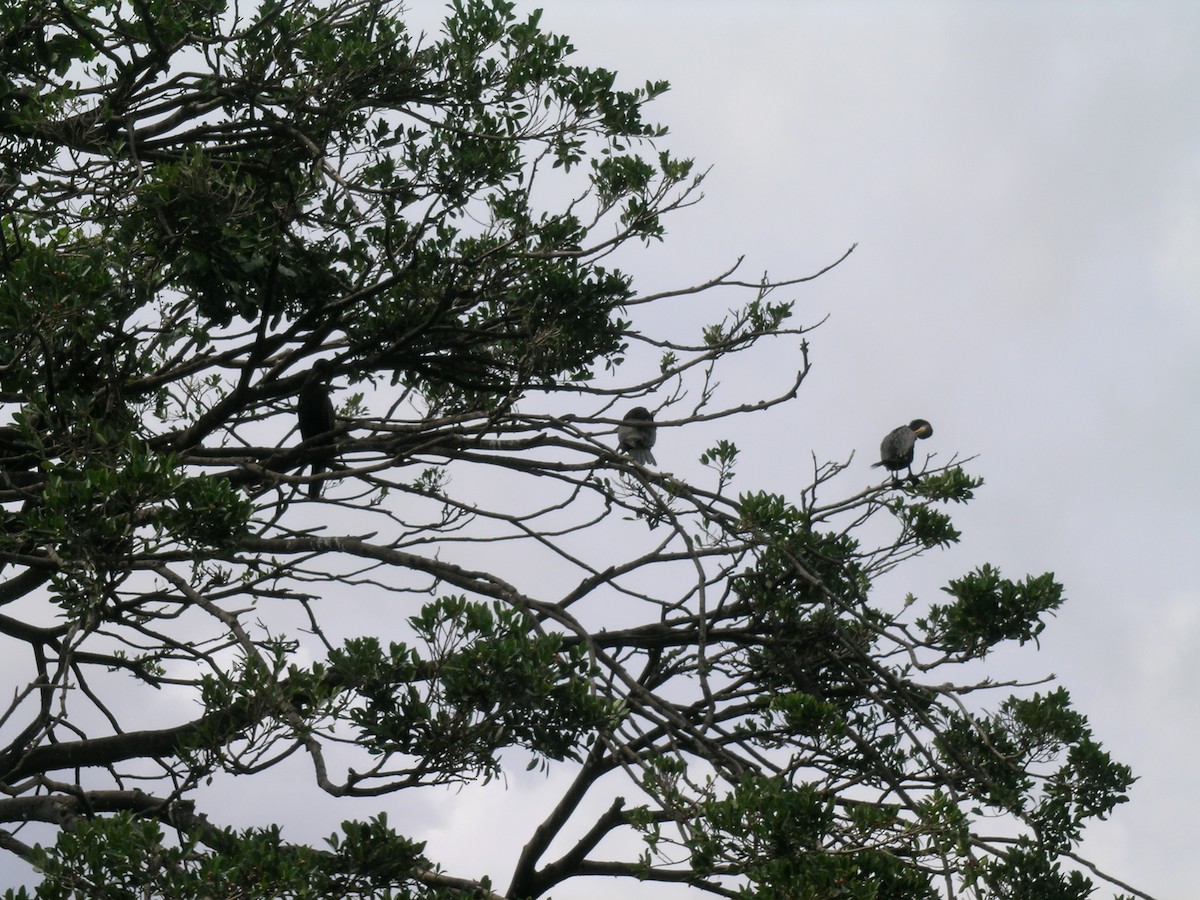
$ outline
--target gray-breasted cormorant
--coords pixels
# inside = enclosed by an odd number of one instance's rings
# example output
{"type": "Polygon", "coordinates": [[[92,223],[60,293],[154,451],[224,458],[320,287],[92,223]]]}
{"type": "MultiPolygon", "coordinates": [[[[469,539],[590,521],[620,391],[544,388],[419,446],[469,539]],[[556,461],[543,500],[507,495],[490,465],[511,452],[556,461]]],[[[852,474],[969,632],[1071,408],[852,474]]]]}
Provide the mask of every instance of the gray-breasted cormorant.
{"type": "MultiPolygon", "coordinates": [[[[916,440],[929,438],[934,433],[931,424],[923,419],[914,419],[909,424],[895,428],[882,440],[880,450],[881,460],[873,464],[873,467],[884,467],[894,473],[907,468],[910,481],[915,484],[918,480],[911,468],[914,456],[914,448],[916,440]]],[[[899,483],[901,479],[893,473],[894,482],[899,483]]]]}
{"type": "Polygon", "coordinates": [[[643,465],[655,465],[656,461],[651,449],[655,443],[657,430],[652,413],[644,407],[638,406],[629,412],[617,429],[618,450],[625,453],[633,460],[643,465]]]}
{"type": "MultiPolygon", "coordinates": [[[[327,381],[326,367],[319,361],[313,368],[299,392],[297,402],[297,413],[300,433],[303,440],[307,442],[332,432],[336,424],[335,413],[327,381]]],[[[319,458],[312,462],[312,475],[317,476],[327,469],[326,462],[319,458]]],[[[309,496],[315,498],[321,494],[321,480],[314,478],[309,487],[309,496]]],[[[326,440],[317,442],[323,444],[330,442],[326,440]]]]}

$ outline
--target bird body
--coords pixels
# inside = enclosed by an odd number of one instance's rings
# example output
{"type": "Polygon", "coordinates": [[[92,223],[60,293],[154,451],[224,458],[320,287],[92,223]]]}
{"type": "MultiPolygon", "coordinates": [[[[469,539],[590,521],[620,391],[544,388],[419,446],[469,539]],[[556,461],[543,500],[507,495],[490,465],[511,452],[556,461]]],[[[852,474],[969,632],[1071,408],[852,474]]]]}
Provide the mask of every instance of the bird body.
{"type": "Polygon", "coordinates": [[[632,409],[617,428],[618,450],[625,453],[636,462],[643,465],[656,465],[656,460],[651,450],[656,441],[656,428],[652,413],[644,407],[639,406],[632,409]]]}
{"type": "MultiPolygon", "coordinates": [[[[302,441],[310,441],[332,432],[336,424],[335,412],[328,387],[314,368],[314,372],[300,389],[297,401],[297,415],[302,441]]],[[[309,495],[314,498],[320,495],[321,480],[314,480],[309,486],[309,495]]],[[[324,461],[314,460],[311,473],[315,476],[327,469],[324,461]]]]}
{"type": "Polygon", "coordinates": [[[914,419],[907,425],[899,426],[887,434],[881,443],[880,452],[881,458],[879,462],[873,463],[873,467],[884,467],[893,472],[908,468],[910,477],[915,483],[916,477],[911,471],[916,440],[929,438],[934,433],[931,424],[923,419],[914,419]]]}

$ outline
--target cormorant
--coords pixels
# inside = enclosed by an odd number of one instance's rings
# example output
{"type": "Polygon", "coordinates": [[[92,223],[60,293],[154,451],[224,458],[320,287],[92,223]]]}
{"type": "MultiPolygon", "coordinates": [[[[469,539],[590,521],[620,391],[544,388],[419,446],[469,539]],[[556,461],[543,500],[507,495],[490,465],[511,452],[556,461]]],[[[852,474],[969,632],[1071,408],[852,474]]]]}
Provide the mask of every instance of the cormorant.
{"type": "Polygon", "coordinates": [[[656,440],[656,428],[652,414],[645,407],[637,406],[630,411],[617,429],[618,450],[625,453],[633,460],[643,465],[656,465],[656,460],[651,450],[656,440]]]}
{"type": "MultiPolygon", "coordinates": [[[[914,419],[909,424],[895,428],[883,439],[880,450],[881,460],[873,464],[873,467],[884,467],[894,473],[907,468],[910,481],[915,484],[919,480],[913,473],[911,467],[914,456],[914,447],[916,439],[926,439],[934,433],[931,424],[923,419],[914,419]]],[[[894,482],[899,483],[900,479],[893,473],[894,482]]]]}
{"type": "MultiPolygon", "coordinates": [[[[307,442],[328,434],[334,429],[336,424],[334,408],[326,380],[325,367],[319,361],[313,368],[298,394],[297,411],[300,433],[303,441],[307,442]]],[[[315,498],[319,496],[321,488],[321,480],[314,478],[309,487],[309,496],[315,498]]],[[[317,476],[326,469],[326,463],[320,459],[314,459],[312,466],[312,476],[317,476]]],[[[316,443],[324,444],[330,441],[324,440],[316,443]]]]}

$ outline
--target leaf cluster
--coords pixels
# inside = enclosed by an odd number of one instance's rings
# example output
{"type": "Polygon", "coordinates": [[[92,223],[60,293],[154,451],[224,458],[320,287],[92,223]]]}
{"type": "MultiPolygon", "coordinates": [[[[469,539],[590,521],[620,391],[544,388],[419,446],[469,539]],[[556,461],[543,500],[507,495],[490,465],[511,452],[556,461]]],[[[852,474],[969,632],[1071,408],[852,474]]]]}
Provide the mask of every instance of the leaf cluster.
{"type": "Polygon", "coordinates": [[[398,755],[416,758],[409,770],[428,781],[489,778],[500,773],[499,750],[519,745],[535,754],[531,766],[539,760],[579,759],[580,750],[609,720],[611,712],[604,700],[591,693],[587,658],[581,647],[564,648],[559,634],[535,635],[528,630],[527,613],[502,606],[471,603],[462,597],[445,597],[424,607],[409,623],[429,655],[394,641],[385,651],[376,638],[355,638],[331,653],[325,677],[349,694],[349,717],[358,732],[357,742],[385,760],[398,755]]]}

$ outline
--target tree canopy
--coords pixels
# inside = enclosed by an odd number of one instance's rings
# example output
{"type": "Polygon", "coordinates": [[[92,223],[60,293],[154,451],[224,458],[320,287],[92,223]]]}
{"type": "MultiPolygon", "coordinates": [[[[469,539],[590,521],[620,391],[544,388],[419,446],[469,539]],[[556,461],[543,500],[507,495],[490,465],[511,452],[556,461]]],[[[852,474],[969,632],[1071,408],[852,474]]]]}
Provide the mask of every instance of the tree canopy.
{"type": "Polygon", "coordinates": [[[763,898],[1090,897],[1095,881],[1143,897],[1077,854],[1083,828],[1125,800],[1133,774],[1104,751],[1062,686],[995,681],[980,673],[997,645],[1034,643],[1064,595],[1051,573],[1011,580],[986,563],[947,583],[942,598],[897,597],[876,584],[899,566],[959,539],[949,513],[983,483],[958,460],[920,464],[919,482],[861,481],[845,495],[847,462],[816,463],[800,492],[738,489],[736,439],[688,443],[704,426],[788,408],[809,373],[809,323],[796,324],[791,293],[822,272],[782,281],[742,277],[738,265],[667,291],[639,292],[620,260],[665,237],[664,218],[698,200],[702,172],[661,148],[665,130],[645,117],[665,82],[621,89],[613,72],[573,65],[571,44],[502,0],[453,0],[438,35],[410,32],[402,6],[380,0],[27,0],[0,8],[0,395],[7,421],[0,429],[0,658],[13,689],[0,717],[0,849],[40,872],[36,897],[566,897],[586,875],[763,898]],[[507,872],[450,872],[386,812],[389,797],[500,778],[516,767],[570,773],[567,789],[528,831],[507,872]],[[289,821],[253,827],[225,820],[213,778],[268,779],[285,766],[289,792],[378,800],[378,814],[331,824],[327,843],[294,839],[289,821]],[[722,373],[747,354],[787,359],[792,378],[745,392],[721,386],[722,373]],[[638,405],[654,415],[661,468],[617,451],[617,428],[638,405]],[[715,291],[736,298],[717,321],[697,319],[693,303],[715,291]],[[702,478],[671,475],[682,456],[698,462],[702,478]]]}

